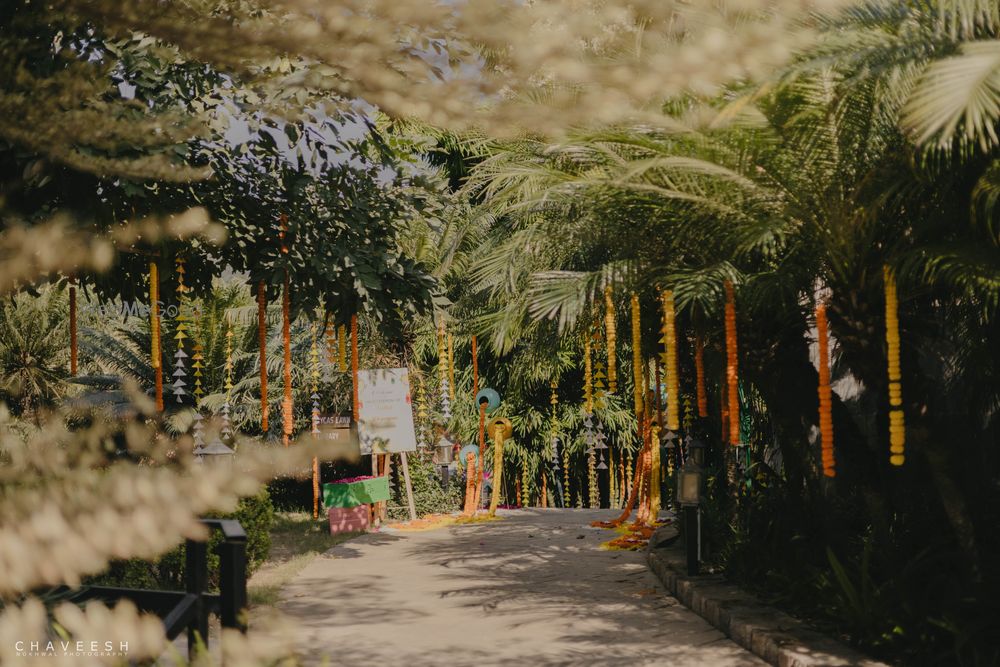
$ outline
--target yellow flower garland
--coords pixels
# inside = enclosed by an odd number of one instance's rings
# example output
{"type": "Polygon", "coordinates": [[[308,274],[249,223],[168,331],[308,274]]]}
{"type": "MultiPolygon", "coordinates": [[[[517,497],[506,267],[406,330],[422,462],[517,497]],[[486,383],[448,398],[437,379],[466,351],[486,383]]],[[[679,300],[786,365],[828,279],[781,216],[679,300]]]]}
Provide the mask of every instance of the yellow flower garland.
{"type": "Polygon", "coordinates": [[[631,325],[633,360],[633,390],[634,408],[640,434],[642,421],[643,403],[643,380],[644,372],[641,354],[641,335],[640,306],[637,294],[633,293],[631,297],[631,325]]]}
{"type": "Polygon", "coordinates": [[[663,290],[661,298],[663,313],[663,336],[665,348],[664,360],[667,401],[666,428],[675,431],[679,430],[680,412],[680,399],[678,369],[678,352],[676,332],[676,319],[673,292],[669,290],[663,290]]]}
{"type": "Polygon", "coordinates": [[[884,269],[887,352],[890,409],[889,414],[890,464],[901,467],[905,460],[905,423],[902,402],[900,359],[900,344],[898,314],[898,301],[895,277],[891,269],[887,265],[884,269]]]}
{"type": "Polygon", "coordinates": [[[616,334],[615,310],[612,300],[612,288],[608,286],[604,289],[605,309],[605,330],[607,342],[607,367],[608,389],[609,393],[615,394],[617,390],[616,334]]]}

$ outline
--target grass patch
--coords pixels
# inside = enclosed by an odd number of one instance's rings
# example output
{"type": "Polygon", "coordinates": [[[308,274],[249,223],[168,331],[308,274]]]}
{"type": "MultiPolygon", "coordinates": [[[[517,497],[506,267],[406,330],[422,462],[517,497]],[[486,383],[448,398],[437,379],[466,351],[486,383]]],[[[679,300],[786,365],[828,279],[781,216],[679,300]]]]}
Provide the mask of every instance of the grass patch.
{"type": "Polygon", "coordinates": [[[302,512],[281,512],[275,514],[275,521],[271,531],[271,548],[267,559],[248,581],[248,599],[251,607],[275,606],[279,600],[280,589],[304,568],[315,556],[362,533],[330,534],[328,523],[324,520],[314,520],[310,514],[302,512]]]}

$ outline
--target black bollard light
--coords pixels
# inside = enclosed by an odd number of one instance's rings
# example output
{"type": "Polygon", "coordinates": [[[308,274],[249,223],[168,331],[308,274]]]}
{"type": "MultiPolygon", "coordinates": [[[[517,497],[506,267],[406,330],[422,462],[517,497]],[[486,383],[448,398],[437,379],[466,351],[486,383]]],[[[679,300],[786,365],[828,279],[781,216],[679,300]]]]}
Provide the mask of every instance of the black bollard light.
{"type": "Polygon", "coordinates": [[[699,573],[699,553],[700,532],[699,511],[702,471],[695,461],[691,456],[679,473],[678,494],[678,501],[683,510],[688,575],[693,576],[699,573]]]}

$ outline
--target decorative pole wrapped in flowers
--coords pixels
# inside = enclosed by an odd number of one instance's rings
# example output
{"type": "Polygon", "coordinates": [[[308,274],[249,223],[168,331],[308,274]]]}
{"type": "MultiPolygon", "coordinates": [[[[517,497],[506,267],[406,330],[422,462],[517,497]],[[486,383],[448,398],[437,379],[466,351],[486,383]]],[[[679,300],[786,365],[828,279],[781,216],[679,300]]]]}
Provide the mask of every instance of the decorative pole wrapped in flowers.
{"type": "Polygon", "coordinates": [[[890,267],[884,266],[887,357],[889,388],[889,405],[890,463],[895,466],[903,466],[905,459],[905,423],[902,402],[900,356],[900,343],[898,313],[898,300],[895,276],[890,267]]]}
{"type": "MultiPolygon", "coordinates": [[[[311,434],[316,439],[320,434],[319,426],[320,422],[319,387],[319,355],[317,341],[316,324],[311,327],[311,374],[312,378],[311,393],[312,406],[311,419],[311,434]]],[[[320,487],[318,457],[312,457],[313,509],[313,518],[318,519],[318,510],[320,487]]]]}
{"type": "Polygon", "coordinates": [[[828,326],[825,303],[818,302],[815,310],[818,347],[818,366],[819,384],[818,388],[819,408],[819,422],[821,437],[821,444],[823,471],[826,477],[835,477],[835,465],[832,414],[832,393],[830,385],[830,371],[828,341],[828,326]]]}
{"type": "MultiPolygon", "coordinates": [[[[290,283],[289,270],[285,268],[283,280],[282,314],[283,364],[284,395],[282,403],[283,421],[283,444],[287,447],[290,443],[293,427],[293,404],[291,362],[290,317],[290,283]]],[[[282,255],[288,255],[289,249],[285,240],[287,224],[287,217],[283,215],[281,221],[281,227],[279,237],[281,241],[281,251],[282,255]]]]}
{"type": "Polygon", "coordinates": [[[725,304],[725,322],[727,365],[726,377],[727,383],[729,442],[734,445],[740,445],[740,431],[738,380],[738,353],[734,286],[731,281],[726,280],[724,287],[726,299],[725,304]]]}
{"type": "Polygon", "coordinates": [[[708,416],[708,400],[705,382],[704,361],[704,344],[700,334],[695,337],[694,357],[696,374],[696,396],[697,400],[698,416],[703,418],[708,416]]]}
{"type": "Polygon", "coordinates": [[[672,431],[679,431],[680,421],[680,398],[678,368],[678,352],[674,296],[672,290],[662,290],[661,297],[663,315],[662,328],[665,351],[664,357],[667,398],[666,428],[672,431]]]}
{"type": "Polygon", "coordinates": [[[347,355],[347,334],[346,325],[341,324],[338,328],[337,339],[338,343],[339,362],[340,372],[347,372],[348,368],[347,355]]]}

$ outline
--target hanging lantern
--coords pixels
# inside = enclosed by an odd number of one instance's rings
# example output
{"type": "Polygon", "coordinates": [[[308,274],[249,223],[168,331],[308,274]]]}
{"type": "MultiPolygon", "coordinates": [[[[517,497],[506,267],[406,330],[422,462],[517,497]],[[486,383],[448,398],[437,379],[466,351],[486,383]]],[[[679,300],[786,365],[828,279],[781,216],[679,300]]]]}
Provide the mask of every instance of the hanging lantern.
{"type": "Polygon", "coordinates": [[[895,277],[890,267],[886,266],[884,270],[886,326],[887,357],[889,388],[889,406],[890,463],[895,466],[902,466],[905,460],[905,421],[902,406],[899,323],[898,318],[898,298],[895,277]]]}
{"type": "Polygon", "coordinates": [[[823,470],[825,477],[835,477],[835,466],[832,415],[832,393],[830,385],[830,372],[828,342],[828,327],[825,304],[821,302],[816,304],[816,317],[818,348],[819,382],[818,392],[819,396],[819,423],[820,427],[823,470]]]}
{"type": "Polygon", "coordinates": [[[616,335],[615,309],[612,300],[612,288],[608,286],[604,289],[605,309],[605,326],[607,357],[607,376],[609,385],[608,388],[609,393],[613,394],[617,393],[616,335]]]}
{"type": "Polygon", "coordinates": [[[727,383],[729,442],[734,445],[740,445],[739,415],[737,333],[734,288],[732,282],[726,281],[724,286],[726,299],[725,304],[725,321],[727,364],[727,383]]]}

